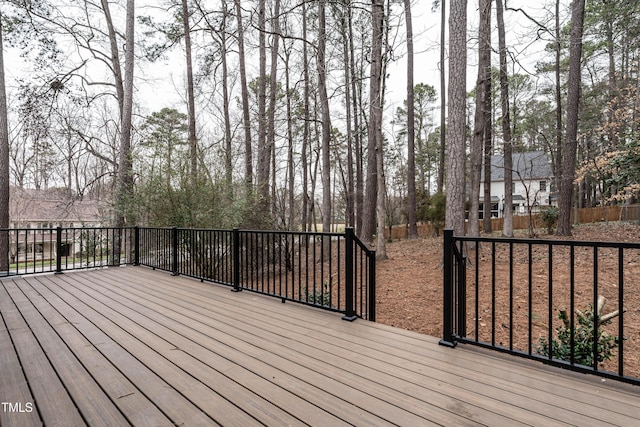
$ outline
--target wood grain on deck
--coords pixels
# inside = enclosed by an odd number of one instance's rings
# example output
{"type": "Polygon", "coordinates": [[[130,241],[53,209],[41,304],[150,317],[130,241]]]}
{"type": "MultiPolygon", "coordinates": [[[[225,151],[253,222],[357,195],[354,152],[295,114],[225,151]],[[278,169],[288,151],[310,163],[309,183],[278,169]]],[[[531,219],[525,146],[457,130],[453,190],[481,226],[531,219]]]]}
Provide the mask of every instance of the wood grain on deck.
{"type": "Polygon", "coordinates": [[[345,322],[336,314],[247,292],[233,293],[230,289],[139,267],[126,267],[52,275],[38,275],[0,279],[0,401],[33,405],[33,411],[16,412],[0,409],[1,426],[57,425],[61,426],[178,425],[190,426],[377,425],[421,426],[426,425],[638,425],[640,421],[639,388],[561,370],[460,345],[454,349],[439,346],[436,338],[361,320],[345,322]]]}

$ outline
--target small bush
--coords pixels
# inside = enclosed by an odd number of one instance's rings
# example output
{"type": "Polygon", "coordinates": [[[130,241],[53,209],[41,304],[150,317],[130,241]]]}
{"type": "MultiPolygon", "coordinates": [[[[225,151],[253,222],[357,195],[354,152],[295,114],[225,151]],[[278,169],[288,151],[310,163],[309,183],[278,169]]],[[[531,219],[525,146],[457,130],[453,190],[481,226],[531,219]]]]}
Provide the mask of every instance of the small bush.
{"type": "Polygon", "coordinates": [[[541,218],[545,225],[547,229],[547,234],[552,234],[557,223],[558,219],[558,208],[551,206],[544,208],[541,212],[541,218]]]}
{"type": "MultiPolygon", "coordinates": [[[[584,312],[577,311],[577,318],[578,322],[575,326],[574,339],[574,359],[575,363],[587,366],[593,366],[594,359],[593,348],[594,338],[594,312],[593,305],[590,304],[588,310],[584,312]]],[[[569,361],[571,360],[571,331],[569,318],[565,311],[561,311],[558,318],[563,321],[563,326],[557,329],[557,339],[551,339],[551,349],[553,358],[569,361]]],[[[619,337],[610,335],[600,327],[597,327],[597,362],[600,363],[610,359],[613,355],[613,350],[618,347],[619,337]]],[[[548,337],[541,337],[538,341],[536,353],[548,357],[550,351],[548,337]]],[[[603,321],[601,316],[597,314],[599,326],[607,325],[612,321],[610,317],[603,321]]]]}
{"type": "Polygon", "coordinates": [[[325,306],[327,307],[331,306],[331,293],[330,286],[327,280],[323,285],[322,289],[316,289],[315,292],[311,292],[308,287],[304,289],[305,295],[305,301],[310,303],[325,306]]]}

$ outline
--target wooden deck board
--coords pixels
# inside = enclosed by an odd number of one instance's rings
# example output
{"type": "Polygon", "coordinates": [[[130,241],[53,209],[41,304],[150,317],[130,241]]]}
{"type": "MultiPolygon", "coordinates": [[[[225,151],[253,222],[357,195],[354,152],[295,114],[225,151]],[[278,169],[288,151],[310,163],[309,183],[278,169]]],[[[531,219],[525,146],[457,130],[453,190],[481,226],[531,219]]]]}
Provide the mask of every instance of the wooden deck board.
{"type": "MultiPolygon", "coordinates": [[[[14,303],[21,313],[55,370],[84,420],[91,425],[108,427],[127,424],[126,419],[114,405],[98,384],[62,340],[52,327],[25,295],[20,287],[14,281],[6,283],[5,288],[10,295],[14,303]]],[[[38,300],[36,295],[34,300],[38,300]]]]}
{"type": "MultiPolygon", "coordinates": [[[[262,399],[248,388],[243,387],[229,378],[227,372],[238,365],[239,361],[233,361],[235,354],[225,358],[205,349],[211,344],[205,341],[199,344],[189,340],[190,328],[166,321],[165,314],[151,311],[145,306],[135,304],[136,299],[133,295],[130,300],[123,297],[119,300],[110,298],[100,292],[104,288],[96,290],[72,281],[73,276],[65,277],[65,290],[83,295],[82,301],[94,310],[102,310],[104,315],[134,336],[144,345],[155,350],[161,358],[147,352],[129,340],[123,343],[129,350],[135,352],[140,359],[151,360],[160,365],[153,370],[166,369],[163,376],[175,387],[191,397],[192,401],[197,402],[204,411],[210,413],[217,413],[216,420],[226,425],[231,423],[243,426],[256,421],[251,418],[237,414],[233,401],[250,402],[262,399]],[[177,378],[190,377],[197,380],[186,384],[178,382],[177,378]],[[214,392],[214,388],[220,390],[228,400],[214,392]],[[133,304],[136,309],[126,306],[133,304]],[[228,415],[232,415],[230,419],[224,419],[228,415]],[[118,307],[117,311],[111,306],[118,307]]],[[[266,414],[260,410],[262,405],[254,404],[258,410],[252,415],[269,425],[284,425],[295,423],[295,419],[284,411],[273,410],[266,414]]],[[[300,411],[307,410],[311,415],[316,407],[305,407],[302,402],[293,402],[293,396],[286,396],[288,403],[293,404],[295,410],[300,411]]],[[[263,383],[262,390],[265,395],[277,394],[273,387],[263,383]]]]}
{"type": "Polygon", "coordinates": [[[44,350],[40,345],[30,328],[3,286],[0,290],[0,308],[6,325],[11,337],[33,395],[34,402],[24,402],[10,398],[7,402],[20,404],[26,408],[27,404],[37,402],[36,408],[44,422],[54,425],[65,426],[79,426],[85,424],[67,390],[49,360],[44,350]]]}
{"type": "MultiPolygon", "coordinates": [[[[41,421],[38,413],[33,407],[26,408],[26,403],[31,402],[34,400],[30,390],[8,330],[4,320],[5,315],[8,315],[8,310],[6,306],[1,307],[2,319],[0,326],[0,373],[0,402],[25,404],[24,410],[30,409],[31,411],[21,413],[17,411],[13,411],[5,410],[4,405],[0,410],[0,425],[11,425],[36,426],[41,425],[41,421]]],[[[3,289],[0,289],[0,298],[7,294],[2,294],[3,289]]]]}
{"type": "MultiPolygon", "coordinates": [[[[588,400],[589,405],[585,408],[583,404],[565,396],[566,388],[557,386],[554,391],[545,386],[538,394],[531,392],[537,390],[532,383],[525,383],[528,387],[524,388],[511,378],[496,382],[494,375],[496,371],[479,375],[473,371],[458,373],[447,372],[451,365],[442,361],[437,372],[441,375],[428,377],[435,383],[430,389],[436,391],[444,384],[458,388],[455,384],[468,379],[470,374],[474,382],[465,381],[464,389],[470,392],[465,394],[459,389],[456,395],[446,390],[446,405],[450,405],[451,398],[460,400],[456,403],[458,410],[465,410],[466,401],[476,402],[476,411],[480,408],[495,411],[503,416],[511,416],[518,420],[520,414],[503,403],[513,397],[514,393],[521,395],[526,405],[520,421],[535,421],[538,415],[538,422],[547,424],[552,418],[543,411],[540,416],[534,411],[542,411],[551,405],[562,408],[558,413],[561,422],[578,421],[586,422],[600,418],[603,422],[629,422],[628,416],[617,412],[608,402],[596,395],[590,396],[588,400]],[[603,404],[598,406],[594,398],[603,404]],[[493,388],[489,394],[488,387],[493,388]]],[[[296,328],[302,331],[302,335],[294,340],[292,326],[287,327],[287,337],[271,331],[283,331],[283,325],[271,322],[269,330],[260,330],[265,324],[265,316],[273,312],[259,314],[239,308],[243,313],[243,322],[235,327],[246,329],[250,333],[264,337],[274,335],[279,347],[288,347],[296,354],[315,353],[319,350],[323,351],[323,361],[328,361],[331,352],[334,366],[342,365],[348,372],[350,367],[365,369],[365,377],[376,377],[388,387],[404,387],[406,394],[413,397],[422,395],[425,390],[415,385],[409,393],[406,387],[419,375],[425,359],[420,357],[413,362],[387,354],[384,360],[379,360],[358,356],[369,352],[369,347],[360,349],[353,347],[353,343],[345,339],[342,347],[334,342],[329,347],[322,340],[327,331],[322,331],[317,339],[309,337],[309,328],[296,328]],[[354,355],[358,357],[354,361],[349,361],[354,355]],[[380,370],[385,368],[392,376],[380,370]],[[406,371],[412,367],[411,373],[406,371]]],[[[199,307],[210,313],[211,302],[204,300],[193,302],[188,293],[181,290],[175,290],[170,298],[175,299],[177,295],[184,294],[186,307],[193,311],[199,307]]],[[[140,291],[147,296],[156,291],[161,295],[170,289],[155,289],[162,285],[155,283],[140,291]]],[[[394,345],[387,342],[375,349],[381,351],[394,345]]],[[[318,372],[327,372],[326,367],[319,366],[314,369],[318,372]]],[[[417,405],[409,399],[403,398],[404,402],[412,406],[417,405]]],[[[488,413],[483,413],[483,419],[487,419],[488,413]]],[[[369,389],[371,385],[366,385],[362,389],[369,389]]],[[[354,336],[347,333],[349,339],[354,336]]],[[[431,404],[435,400],[431,397],[431,404]]],[[[433,359],[429,358],[431,364],[433,359]]]]}
{"type": "MultiPolygon", "coordinates": [[[[105,392],[128,420],[127,424],[132,423],[138,425],[167,426],[174,425],[171,421],[137,389],[135,385],[124,376],[90,341],[83,336],[74,324],[67,320],[54,306],[62,307],[64,302],[52,294],[47,294],[47,288],[40,287],[41,291],[46,294],[46,298],[37,298],[35,289],[31,286],[23,284],[21,288],[31,299],[40,312],[53,324],[56,331],[76,356],[101,386],[105,392]]],[[[86,323],[86,319],[75,318],[79,320],[86,323]]]]}
{"type": "Polygon", "coordinates": [[[440,347],[435,338],[365,321],[343,322],[339,315],[247,292],[233,293],[227,288],[137,267],[130,267],[0,280],[0,372],[0,399],[24,404],[31,401],[37,410],[27,413],[0,412],[2,426],[55,425],[348,425],[581,425],[637,425],[640,421],[640,391],[635,387],[600,381],[596,376],[581,375],[460,345],[455,349],[440,347]]]}
{"type": "MultiPolygon", "coordinates": [[[[413,411],[420,417],[437,416],[448,424],[462,425],[467,421],[449,409],[456,406],[456,412],[479,413],[482,419],[491,422],[504,421],[504,417],[509,417],[509,410],[497,404],[491,409],[504,413],[498,416],[482,405],[489,406],[495,401],[488,399],[468,409],[465,401],[442,395],[438,384],[428,384],[429,389],[412,381],[411,375],[406,375],[402,378],[386,372],[390,367],[388,363],[380,362],[362,355],[358,348],[350,350],[332,346],[325,340],[308,337],[308,329],[290,325],[291,320],[263,323],[264,315],[258,316],[251,311],[236,307],[236,311],[242,311],[242,323],[230,324],[226,312],[214,313],[212,302],[203,299],[195,302],[183,291],[175,289],[169,299],[190,312],[190,317],[182,320],[187,323],[207,324],[230,335],[235,335],[242,340],[235,348],[259,338],[265,340],[266,344],[262,349],[274,359],[275,364],[282,360],[296,363],[307,370],[299,369],[294,373],[300,378],[304,378],[316,385],[322,385],[332,390],[336,387],[327,386],[325,378],[314,379],[313,375],[320,373],[330,379],[339,380],[342,384],[366,394],[374,394],[381,397],[392,406],[368,409],[391,418],[395,407],[401,407],[403,411],[413,411]],[[183,295],[182,306],[176,295],[183,295]],[[358,375],[353,375],[350,371],[362,370],[358,375]],[[322,359],[318,358],[318,351],[322,351],[322,359]],[[209,319],[213,314],[217,314],[216,319],[209,319]],[[371,367],[366,366],[367,359],[371,367]],[[307,356],[303,360],[300,356],[307,356]]],[[[139,299],[155,298],[165,301],[154,294],[163,295],[168,289],[159,289],[159,283],[154,283],[152,287],[145,286],[139,290],[139,299]]],[[[399,423],[412,426],[417,420],[402,419],[399,423]]],[[[127,286],[127,296],[136,291],[131,286],[127,286]]],[[[254,353],[249,353],[251,359],[259,356],[254,353]]],[[[251,352],[253,345],[244,350],[251,352]]],[[[216,306],[221,305],[218,299],[216,306]]],[[[138,282],[135,287],[142,286],[138,282]]],[[[527,416],[530,421],[532,415],[527,416]]],[[[171,308],[165,305],[165,309],[171,308]]]]}

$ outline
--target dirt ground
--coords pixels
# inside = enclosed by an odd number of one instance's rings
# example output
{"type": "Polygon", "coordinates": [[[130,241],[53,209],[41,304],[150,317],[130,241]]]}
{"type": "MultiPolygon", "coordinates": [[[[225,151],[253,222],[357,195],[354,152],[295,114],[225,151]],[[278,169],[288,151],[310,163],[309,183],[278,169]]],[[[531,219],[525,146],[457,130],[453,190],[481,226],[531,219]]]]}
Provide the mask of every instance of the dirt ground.
{"type": "MultiPolygon", "coordinates": [[[[496,265],[495,308],[491,307],[491,245],[484,245],[477,256],[480,267],[477,320],[475,314],[475,250],[470,251],[471,266],[467,270],[469,316],[467,320],[467,336],[472,337],[477,333],[480,340],[491,341],[492,325],[496,330],[496,343],[509,347],[509,330],[513,330],[513,347],[525,351],[530,344],[535,349],[538,337],[546,335],[549,328],[548,288],[550,281],[553,288],[552,329],[561,326],[556,314],[569,308],[569,251],[567,247],[553,249],[553,265],[549,267],[547,246],[535,245],[532,254],[532,285],[528,282],[527,245],[519,246],[514,250],[513,291],[509,290],[508,245],[498,245],[496,252],[496,265]],[[526,336],[530,321],[532,326],[531,344],[526,336]],[[509,292],[513,292],[513,307],[509,302],[509,292]],[[532,306],[528,305],[529,294],[533,297],[532,306]]],[[[398,240],[387,244],[388,259],[377,262],[377,321],[386,324],[438,337],[442,335],[442,237],[431,237],[414,240],[398,240]]],[[[618,252],[610,249],[599,249],[597,267],[594,260],[593,249],[577,248],[575,252],[575,308],[583,310],[594,300],[593,277],[597,275],[598,286],[597,293],[608,298],[602,314],[616,310],[618,298],[618,252]]],[[[624,261],[624,374],[640,378],[640,280],[640,250],[625,250],[624,261]]],[[[630,223],[611,222],[575,226],[571,240],[633,242],[640,242],[640,226],[630,223]]],[[[602,366],[608,370],[617,371],[617,360],[613,360],[602,366]]],[[[559,239],[538,229],[540,239],[559,239]]],[[[616,335],[617,318],[609,328],[611,334],[616,335]]],[[[516,237],[527,237],[526,230],[516,230],[516,237]]],[[[500,232],[494,232],[492,236],[499,237],[500,232]]]]}

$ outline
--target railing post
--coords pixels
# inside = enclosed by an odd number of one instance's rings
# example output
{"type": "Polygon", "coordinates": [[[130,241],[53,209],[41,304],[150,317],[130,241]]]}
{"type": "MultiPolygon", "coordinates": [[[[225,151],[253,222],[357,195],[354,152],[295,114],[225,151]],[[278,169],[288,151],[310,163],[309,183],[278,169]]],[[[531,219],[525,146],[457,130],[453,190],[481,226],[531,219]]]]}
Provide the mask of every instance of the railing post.
{"type": "Polygon", "coordinates": [[[172,229],[172,275],[177,276],[178,274],[178,230],[175,225],[172,229]]]}
{"type": "Polygon", "coordinates": [[[371,251],[369,262],[369,273],[368,296],[368,320],[375,322],[376,318],[376,255],[376,251],[371,251]]]}
{"type": "Polygon", "coordinates": [[[140,242],[139,244],[140,236],[140,229],[138,225],[137,224],[134,228],[134,266],[139,266],[140,264],[140,242]]]}
{"type": "Polygon", "coordinates": [[[62,250],[62,229],[59,225],[56,229],[56,267],[55,274],[61,274],[62,272],[62,262],[61,258],[62,258],[61,254],[62,250]]]}
{"type": "Polygon", "coordinates": [[[454,242],[453,229],[444,229],[443,261],[443,311],[444,315],[443,320],[443,337],[439,342],[440,345],[451,347],[455,347],[456,343],[453,336],[453,318],[454,314],[453,301],[453,291],[454,281],[453,272],[454,242]]]}
{"type": "Polygon", "coordinates": [[[243,290],[240,286],[240,233],[238,228],[234,228],[233,231],[233,285],[232,292],[239,292],[243,290]]]}
{"type": "MultiPolygon", "coordinates": [[[[455,329],[457,337],[462,337],[466,336],[466,268],[467,258],[463,255],[457,267],[457,286],[453,300],[456,302],[457,309],[455,329]]],[[[462,241],[459,250],[460,254],[463,254],[462,241]]],[[[452,312],[456,312],[452,307],[452,312]]],[[[476,245],[480,244],[476,241],[476,245]]]]}
{"type": "Polygon", "coordinates": [[[357,317],[354,310],[354,271],[353,267],[354,259],[353,261],[354,245],[354,231],[353,227],[345,227],[345,243],[346,247],[345,252],[345,272],[346,276],[345,285],[345,296],[346,300],[345,309],[345,313],[342,318],[343,320],[352,321],[356,319],[357,317]]]}

